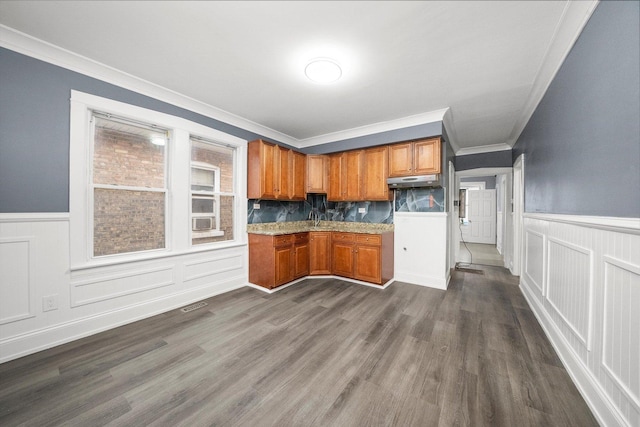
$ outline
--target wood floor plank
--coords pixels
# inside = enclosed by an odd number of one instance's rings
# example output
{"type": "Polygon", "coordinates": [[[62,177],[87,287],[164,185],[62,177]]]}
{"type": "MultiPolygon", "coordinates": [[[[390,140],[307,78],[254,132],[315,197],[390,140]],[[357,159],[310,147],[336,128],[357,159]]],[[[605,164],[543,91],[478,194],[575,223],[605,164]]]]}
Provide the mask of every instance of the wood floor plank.
{"type": "Polygon", "coordinates": [[[484,275],[454,271],[447,292],[398,282],[383,290],[334,279],[308,279],[270,295],[251,288],[239,289],[205,300],[209,305],[191,312],[172,311],[0,365],[0,426],[71,426],[208,425],[241,426],[383,426],[596,426],[596,421],[570,379],[518,288],[518,280],[501,267],[483,267],[484,275]]]}

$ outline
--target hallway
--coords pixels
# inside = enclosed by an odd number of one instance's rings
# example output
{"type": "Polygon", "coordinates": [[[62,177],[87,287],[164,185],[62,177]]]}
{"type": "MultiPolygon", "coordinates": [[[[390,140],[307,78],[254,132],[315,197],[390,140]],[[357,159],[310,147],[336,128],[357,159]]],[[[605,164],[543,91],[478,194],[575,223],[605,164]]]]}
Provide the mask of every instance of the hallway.
{"type": "Polygon", "coordinates": [[[458,262],[466,264],[481,265],[496,266],[500,267],[504,266],[503,256],[498,252],[495,245],[475,243],[466,243],[460,242],[460,246],[458,258],[458,262]]]}

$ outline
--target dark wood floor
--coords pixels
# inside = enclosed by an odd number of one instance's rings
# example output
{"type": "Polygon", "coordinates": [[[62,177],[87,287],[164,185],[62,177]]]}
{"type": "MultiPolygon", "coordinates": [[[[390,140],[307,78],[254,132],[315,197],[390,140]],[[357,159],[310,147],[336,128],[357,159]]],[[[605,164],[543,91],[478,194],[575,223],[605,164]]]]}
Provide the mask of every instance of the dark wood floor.
{"type": "Polygon", "coordinates": [[[544,335],[517,286],[517,280],[500,267],[484,267],[485,275],[455,272],[448,292],[396,282],[384,291],[337,280],[308,280],[271,295],[247,287],[209,299],[207,307],[185,314],[177,310],[0,365],[0,425],[141,426],[145,425],[322,426],[396,425],[401,426],[585,426],[598,425],[544,335]]]}

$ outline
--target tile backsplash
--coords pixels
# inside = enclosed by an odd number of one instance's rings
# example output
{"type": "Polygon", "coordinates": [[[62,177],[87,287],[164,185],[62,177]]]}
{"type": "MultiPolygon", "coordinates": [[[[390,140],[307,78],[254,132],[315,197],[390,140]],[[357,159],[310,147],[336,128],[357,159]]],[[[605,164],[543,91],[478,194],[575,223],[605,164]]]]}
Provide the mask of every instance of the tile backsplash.
{"type": "Polygon", "coordinates": [[[408,189],[396,189],[395,212],[445,212],[445,188],[410,188],[408,189]]]}
{"type": "Polygon", "coordinates": [[[254,224],[272,222],[286,222],[308,220],[311,212],[317,213],[321,220],[348,222],[358,222],[388,224],[393,223],[393,205],[392,201],[360,202],[327,202],[327,195],[309,194],[306,201],[293,202],[283,201],[259,200],[249,199],[248,204],[248,224],[254,224]],[[255,209],[254,205],[260,205],[259,209],[255,209]]]}
{"type": "Polygon", "coordinates": [[[301,221],[308,220],[311,212],[317,213],[321,220],[348,222],[357,222],[387,224],[393,224],[393,212],[444,212],[445,203],[444,198],[445,192],[444,188],[414,188],[396,190],[395,210],[393,201],[336,202],[328,202],[326,195],[314,194],[309,194],[306,201],[277,201],[248,199],[248,224],[301,221]],[[261,207],[256,209],[257,204],[261,207]]]}
{"type": "Polygon", "coordinates": [[[284,201],[262,200],[248,199],[248,224],[253,224],[275,222],[282,222],[303,221],[308,219],[311,211],[311,204],[307,201],[284,201]],[[259,205],[259,209],[255,208],[259,205]]]}

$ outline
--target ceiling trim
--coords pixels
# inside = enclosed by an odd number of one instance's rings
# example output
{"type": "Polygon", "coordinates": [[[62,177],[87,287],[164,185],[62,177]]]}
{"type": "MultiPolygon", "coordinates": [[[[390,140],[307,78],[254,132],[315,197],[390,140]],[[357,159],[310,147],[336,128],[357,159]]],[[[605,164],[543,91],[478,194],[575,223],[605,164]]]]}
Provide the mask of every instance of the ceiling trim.
{"type": "Polygon", "coordinates": [[[375,123],[355,128],[335,132],[299,140],[299,147],[307,147],[349,139],[369,135],[420,125],[430,123],[442,121],[449,107],[442,109],[413,115],[393,120],[375,123]]]}
{"type": "Polygon", "coordinates": [[[469,147],[460,149],[455,153],[457,157],[458,156],[485,153],[510,150],[513,148],[509,145],[504,143],[494,144],[482,146],[474,147],[469,147]]]}
{"type": "Polygon", "coordinates": [[[518,119],[506,143],[512,147],[517,141],[532,116],[556,75],[594,11],[599,2],[598,0],[591,0],[587,1],[567,1],[562,15],[557,24],[542,62],[534,79],[530,93],[518,119]]]}
{"type": "Polygon", "coordinates": [[[381,122],[304,139],[301,140],[247,119],[135,76],[11,28],[0,24],[0,46],[54,65],[104,81],[203,115],[298,148],[308,147],[388,131],[434,122],[441,121],[449,108],[426,112],[394,120],[381,122]]]}
{"type": "Polygon", "coordinates": [[[0,24],[0,46],[63,68],[80,73],[171,104],[206,116],[254,133],[288,144],[296,146],[299,144],[298,140],[290,136],[213,106],[122,71],[16,30],[0,24]]]}

